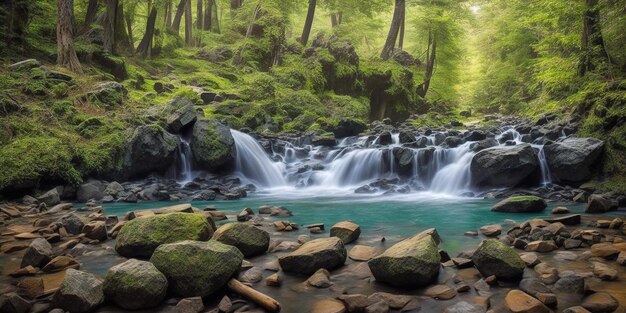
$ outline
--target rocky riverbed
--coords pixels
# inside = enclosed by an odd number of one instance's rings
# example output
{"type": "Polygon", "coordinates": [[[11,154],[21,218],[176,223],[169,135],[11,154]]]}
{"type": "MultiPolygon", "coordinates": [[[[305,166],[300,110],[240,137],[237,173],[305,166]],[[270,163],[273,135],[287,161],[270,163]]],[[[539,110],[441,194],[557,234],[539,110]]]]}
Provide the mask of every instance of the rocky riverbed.
{"type": "MultiPolygon", "coordinates": [[[[140,310],[167,312],[260,312],[276,309],[264,294],[279,302],[283,312],[516,312],[624,312],[626,304],[623,282],[626,277],[626,235],[621,214],[607,216],[597,213],[617,210],[617,202],[611,197],[594,194],[588,197],[585,214],[573,214],[565,207],[556,207],[547,212],[545,199],[529,196],[508,198],[494,205],[492,210],[503,212],[544,212],[546,217],[484,226],[464,234],[481,239],[466,251],[449,255],[440,243],[447,241],[434,229],[415,229],[413,236],[401,239],[367,236],[355,222],[345,221],[333,225],[292,223],[293,214],[288,208],[267,206],[243,209],[239,214],[227,214],[212,207],[195,208],[190,204],[129,212],[124,216],[110,215],[94,201],[80,207],[64,203],[48,208],[37,204],[5,203],[1,205],[4,218],[0,240],[2,266],[0,311],[5,312],[46,312],[57,309],[73,312],[140,310]],[[250,294],[255,290],[263,294],[250,294]]],[[[524,220],[524,213],[517,213],[520,220],[524,220]]]]}

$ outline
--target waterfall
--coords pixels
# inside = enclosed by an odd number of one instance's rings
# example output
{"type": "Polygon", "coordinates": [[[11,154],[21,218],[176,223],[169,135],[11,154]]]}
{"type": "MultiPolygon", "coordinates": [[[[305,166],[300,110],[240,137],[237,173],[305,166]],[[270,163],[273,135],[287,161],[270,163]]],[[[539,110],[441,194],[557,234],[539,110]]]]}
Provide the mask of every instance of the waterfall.
{"type": "Polygon", "coordinates": [[[542,145],[539,149],[538,157],[540,165],[540,168],[542,176],[542,184],[544,185],[549,184],[553,181],[551,181],[551,176],[549,168],[546,157],[545,158],[544,146],[542,145]]]}
{"type": "Polygon", "coordinates": [[[178,180],[184,183],[188,182],[192,180],[192,156],[191,149],[189,143],[186,138],[181,136],[179,145],[178,150],[179,156],[178,154],[179,164],[179,173],[178,180]]]}
{"type": "Polygon", "coordinates": [[[474,153],[470,151],[470,142],[466,142],[466,143],[456,148],[450,149],[450,155],[447,156],[448,160],[443,168],[437,170],[430,187],[431,191],[439,193],[453,193],[469,189],[471,179],[470,166],[474,153]]]}
{"type": "Polygon", "coordinates": [[[259,186],[266,187],[286,186],[286,181],[284,177],[284,166],[282,162],[276,162],[272,161],[257,141],[247,134],[230,129],[235,142],[236,152],[235,168],[236,172],[252,183],[259,186]]]}
{"type": "Polygon", "coordinates": [[[337,158],[330,163],[329,172],[322,182],[323,185],[340,187],[349,186],[354,186],[365,183],[380,177],[383,173],[383,151],[379,149],[361,149],[351,151],[342,156],[337,158]]]}

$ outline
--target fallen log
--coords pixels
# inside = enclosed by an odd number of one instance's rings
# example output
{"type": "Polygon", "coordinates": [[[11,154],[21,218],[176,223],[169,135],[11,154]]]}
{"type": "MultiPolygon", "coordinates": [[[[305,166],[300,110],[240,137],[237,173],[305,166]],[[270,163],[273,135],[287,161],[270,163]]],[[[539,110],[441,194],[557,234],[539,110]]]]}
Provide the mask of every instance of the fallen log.
{"type": "Polygon", "coordinates": [[[234,292],[239,294],[251,300],[260,306],[267,310],[271,312],[280,312],[281,306],[279,302],[268,296],[246,285],[235,279],[231,279],[227,284],[228,288],[234,292]]]}

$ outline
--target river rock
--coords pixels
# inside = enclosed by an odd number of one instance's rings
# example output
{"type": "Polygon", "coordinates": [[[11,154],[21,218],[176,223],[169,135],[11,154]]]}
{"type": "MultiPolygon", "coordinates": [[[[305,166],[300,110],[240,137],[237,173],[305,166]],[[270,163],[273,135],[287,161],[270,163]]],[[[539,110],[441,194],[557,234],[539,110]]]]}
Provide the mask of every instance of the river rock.
{"type": "Polygon", "coordinates": [[[60,196],[58,191],[57,188],[53,188],[37,198],[37,200],[41,203],[45,203],[48,207],[52,207],[60,203],[60,196]]]}
{"type": "Polygon", "coordinates": [[[58,272],[64,270],[68,268],[79,269],[80,265],[76,260],[68,256],[57,256],[45,265],[42,269],[43,272],[48,273],[58,272]]]}
{"type": "Polygon", "coordinates": [[[523,213],[540,212],[544,210],[547,206],[546,201],[541,198],[534,196],[514,196],[503,200],[494,205],[491,209],[491,211],[513,213],[523,213]]]}
{"type": "Polygon", "coordinates": [[[322,300],[317,300],[313,303],[310,313],[345,313],[346,311],[344,304],[341,301],[333,299],[320,299],[322,300]]]}
{"type": "Polygon", "coordinates": [[[0,312],[13,313],[27,313],[31,310],[31,305],[28,301],[24,299],[14,292],[11,292],[0,295],[0,312]]]}
{"type": "Polygon", "coordinates": [[[321,268],[308,278],[306,282],[309,285],[318,288],[327,288],[329,287],[333,284],[330,280],[330,274],[327,269],[321,268]]]}
{"type": "Polygon", "coordinates": [[[361,245],[354,245],[356,246],[352,247],[348,253],[348,257],[353,260],[356,261],[368,261],[372,258],[376,256],[376,249],[372,247],[361,245]]]}
{"type": "Polygon", "coordinates": [[[210,239],[214,231],[202,214],[178,213],[171,213],[142,218],[137,218],[130,221],[122,227],[117,237],[115,248],[120,255],[127,257],[150,257],[156,248],[160,245],[185,240],[197,240],[201,241],[210,239]]]}
{"type": "Polygon", "coordinates": [[[622,251],[611,243],[599,243],[591,246],[591,251],[592,255],[596,257],[600,257],[608,259],[614,258],[616,256],[622,251]]]}
{"type": "Polygon", "coordinates": [[[205,307],[203,301],[201,297],[191,297],[189,298],[181,299],[177,304],[175,308],[175,312],[178,313],[199,313],[203,311],[205,307]]]}
{"type": "Polygon", "coordinates": [[[593,313],[601,313],[612,312],[616,310],[619,306],[619,302],[611,295],[607,293],[601,292],[597,292],[599,293],[594,293],[584,298],[581,306],[586,309],[593,313]]]}
{"type": "Polygon", "coordinates": [[[168,284],[166,277],[151,263],[134,259],[130,259],[109,269],[104,282],[104,294],[108,300],[123,308],[128,310],[145,309],[157,306],[164,298],[167,292],[168,284]]]}
{"type": "Polygon", "coordinates": [[[106,187],[101,181],[95,180],[91,180],[82,184],[77,188],[76,193],[76,198],[78,202],[85,203],[89,202],[89,200],[101,200],[104,196],[104,191],[106,187]]]}
{"type": "Polygon", "coordinates": [[[480,228],[481,233],[486,236],[489,237],[494,237],[500,235],[502,229],[501,225],[495,224],[493,225],[487,225],[480,228]]]}
{"type": "Polygon", "coordinates": [[[521,278],[526,264],[512,248],[499,241],[494,239],[484,240],[472,256],[472,259],[476,267],[484,277],[494,275],[499,279],[514,279],[521,278]]]}
{"type": "Polygon", "coordinates": [[[504,306],[509,310],[514,313],[551,313],[550,309],[546,307],[543,303],[522,291],[518,290],[510,290],[507,294],[504,300],[504,306]]]}
{"type": "Polygon", "coordinates": [[[345,221],[334,224],[330,231],[330,237],[337,237],[342,240],[344,244],[348,244],[358,239],[360,235],[361,231],[359,225],[349,221],[345,221]]]}
{"type": "Polygon", "coordinates": [[[91,312],[104,301],[103,284],[97,277],[92,274],[72,269],[68,269],[65,273],[65,277],[59,288],[55,293],[52,301],[54,306],[73,313],[91,312]]]}
{"type": "Polygon", "coordinates": [[[557,208],[553,208],[551,212],[553,214],[569,214],[570,212],[570,210],[565,207],[555,207],[557,208]]]}
{"type": "Polygon", "coordinates": [[[201,169],[212,170],[224,170],[231,167],[236,156],[235,143],[229,128],[213,120],[206,120],[202,119],[197,121],[194,125],[190,145],[195,162],[201,169]]]}
{"type": "Polygon", "coordinates": [[[471,304],[465,301],[461,301],[447,308],[442,312],[446,313],[484,313],[485,310],[477,305],[471,304]]]}
{"type": "Polygon", "coordinates": [[[598,262],[593,262],[593,271],[594,275],[595,275],[601,279],[607,281],[616,280],[618,277],[618,271],[610,267],[606,264],[598,262]]]}
{"type": "Polygon", "coordinates": [[[585,213],[603,213],[617,209],[616,203],[604,195],[594,194],[588,197],[588,201],[585,208],[585,213]]]}
{"type": "Polygon", "coordinates": [[[31,266],[40,268],[46,264],[51,260],[53,254],[52,247],[48,241],[42,238],[37,238],[31,242],[22,258],[21,264],[21,268],[31,266]]]}
{"type": "Polygon", "coordinates": [[[166,108],[164,109],[164,113],[166,116],[166,122],[168,126],[168,130],[174,133],[180,133],[182,129],[187,127],[193,124],[197,120],[197,116],[196,112],[194,108],[194,104],[188,98],[182,97],[175,97],[166,104],[166,108]]]}
{"type": "Polygon", "coordinates": [[[146,125],[136,128],[127,145],[123,163],[123,170],[124,176],[131,178],[144,177],[154,172],[161,174],[173,164],[175,163],[180,140],[177,136],[171,134],[163,130],[160,126],[154,125],[146,125]]]}
{"type": "Polygon", "coordinates": [[[205,242],[185,240],[179,242],[160,245],[154,252],[150,260],[158,270],[167,277],[171,291],[178,296],[188,297],[199,296],[203,297],[208,296],[221,288],[240,268],[244,255],[236,248],[213,240],[205,242]]]}
{"type": "Polygon", "coordinates": [[[229,223],[218,228],[215,232],[212,239],[221,242],[225,244],[234,246],[240,250],[245,257],[250,257],[265,253],[269,247],[270,237],[267,232],[252,225],[240,223],[229,223]]]}
{"type": "Polygon", "coordinates": [[[76,214],[74,213],[70,213],[58,219],[58,221],[62,224],[64,229],[70,234],[77,234],[81,233],[81,232],[84,227],[84,223],[83,219],[76,214]]]}
{"type": "Polygon", "coordinates": [[[392,246],[379,256],[375,257],[368,262],[369,267],[377,281],[382,282],[401,287],[416,287],[428,285],[438,276],[440,265],[440,255],[438,251],[437,244],[432,235],[426,231],[404,240],[392,246]]]}
{"type": "Polygon", "coordinates": [[[103,241],[107,240],[108,236],[107,235],[107,231],[105,221],[93,221],[88,223],[84,226],[82,231],[85,235],[85,237],[90,239],[103,241]]]}
{"type": "Polygon", "coordinates": [[[472,159],[470,167],[471,171],[472,183],[477,186],[492,187],[513,187],[523,182],[527,177],[538,169],[539,163],[535,150],[528,144],[520,144],[520,145],[501,147],[499,146],[485,149],[477,153],[472,159]]]}
{"type": "Polygon", "coordinates": [[[446,285],[435,285],[425,290],[424,295],[435,299],[442,300],[447,300],[451,299],[455,297],[457,293],[456,293],[455,289],[452,288],[446,285]]]}
{"type": "Polygon", "coordinates": [[[555,250],[558,249],[558,248],[554,241],[550,240],[539,240],[535,241],[529,242],[525,249],[528,251],[544,253],[550,252],[555,250]]]}
{"type": "Polygon", "coordinates": [[[312,240],[304,244],[292,253],[279,258],[280,265],[283,271],[309,275],[322,268],[329,270],[342,266],[346,262],[347,253],[343,243],[338,237],[331,237],[312,240]]]}
{"type": "Polygon", "coordinates": [[[592,175],[592,169],[602,152],[604,145],[603,141],[592,138],[584,138],[570,137],[561,141],[544,146],[544,151],[551,175],[559,181],[571,183],[582,182],[590,179],[592,175]]]}

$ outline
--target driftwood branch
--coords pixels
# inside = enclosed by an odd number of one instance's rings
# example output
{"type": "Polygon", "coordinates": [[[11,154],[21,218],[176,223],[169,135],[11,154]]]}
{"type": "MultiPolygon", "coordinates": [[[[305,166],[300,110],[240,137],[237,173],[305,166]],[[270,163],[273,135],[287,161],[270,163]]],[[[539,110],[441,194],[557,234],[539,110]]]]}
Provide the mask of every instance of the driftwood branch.
{"type": "Polygon", "coordinates": [[[279,302],[268,296],[246,285],[235,279],[231,279],[227,284],[228,288],[234,292],[239,294],[251,300],[260,306],[267,310],[271,312],[280,312],[281,306],[279,302]]]}

